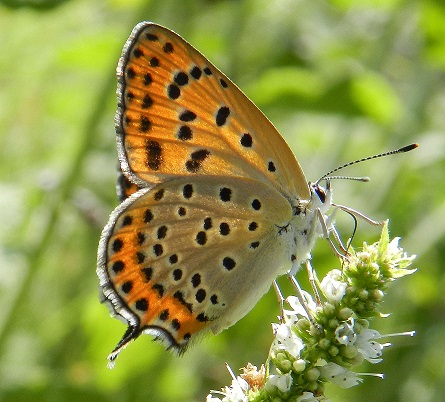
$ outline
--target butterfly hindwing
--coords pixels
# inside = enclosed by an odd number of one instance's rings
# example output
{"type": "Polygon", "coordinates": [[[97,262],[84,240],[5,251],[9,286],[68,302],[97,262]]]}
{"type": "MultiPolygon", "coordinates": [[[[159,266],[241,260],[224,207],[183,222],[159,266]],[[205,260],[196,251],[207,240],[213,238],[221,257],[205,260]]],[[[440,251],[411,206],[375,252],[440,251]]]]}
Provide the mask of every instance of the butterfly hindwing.
{"type": "Polygon", "coordinates": [[[153,329],[157,334],[161,333],[168,343],[180,350],[184,348],[191,336],[206,329],[218,332],[235,322],[247,313],[267,290],[275,277],[290,268],[281,266],[284,262],[290,265],[286,244],[280,241],[280,229],[291,219],[292,211],[287,200],[271,187],[255,180],[223,177],[196,177],[176,179],[140,190],[117,207],[103,233],[99,251],[99,264],[98,271],[103,292],[115,314],[121,316],[137,329],[136,336],[143,331],[153,329]]]}

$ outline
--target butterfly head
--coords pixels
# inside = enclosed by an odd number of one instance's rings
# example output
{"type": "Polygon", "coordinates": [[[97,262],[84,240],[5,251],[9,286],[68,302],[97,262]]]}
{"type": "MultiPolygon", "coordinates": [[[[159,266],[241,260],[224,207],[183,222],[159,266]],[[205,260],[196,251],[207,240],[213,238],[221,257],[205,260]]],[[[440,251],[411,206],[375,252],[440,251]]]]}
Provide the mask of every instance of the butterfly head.
{"type": "Polygon", "coordinates": [[[327,212],[330,207],[332,203],[332,192],[329,179],[326,179],[326,186],[319,185],[319,181],[313,183],[311,182],[308,183],[310,194],[309,200],[299,200],[297,204],[294,208],[294,215],[306,215],[307,213],[314,212],[318,210],[323,214],[327,212]]]}

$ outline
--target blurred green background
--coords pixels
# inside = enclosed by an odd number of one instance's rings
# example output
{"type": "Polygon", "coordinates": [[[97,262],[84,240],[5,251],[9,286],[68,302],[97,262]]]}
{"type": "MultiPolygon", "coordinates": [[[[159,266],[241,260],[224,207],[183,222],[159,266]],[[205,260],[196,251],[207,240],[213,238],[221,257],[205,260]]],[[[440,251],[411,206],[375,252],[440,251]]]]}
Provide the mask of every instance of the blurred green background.
{"type": "MultiPolygon", "coordinates": [[[[389,291],[384,308],[392,315],[374,324],[383,333],[417,330],[415,338],[393,338],[394,346],[385,350],[383,364],[363,364],[362,371],[385,372],[385,380],[367,377],[363,385],[347,390],[330,387],[327,392],[332,401],[445,401],[445,276],[443,267],[445,248],[445,6],[443,1],[377,0],[311,0],[206,1],[54,0],[0,0],[0,401],[204,401],[208,391],[231,383],[223,362],[228,362],[235,371],[249,362],[258,365],[266,359],[272,336],[270,324],[279,312],[274,293],[270,291],[247,317],[218,336],[209,335],[198,342],[182,357],[177,357],[144,335],[121,354],[113,371],[106,368],[106,357],[126,329],[122,323],[109,317],[106,307],[99,304],[95,270],[97,245],[101,231],[117,201],[115,193],[116,148],[113,119],[115,108],[115,68],[123,45],[135,23],[149,19],[173,29],[199,49],[241,87],[276,125],[296,154],[310,181],[344,162],[419,141],[419,150],[354,166],[344,174],[371,176],[370,184],[345,181],[334,181],[335,201],[357,209],[376,219],[391,218],[391,234],[401,237],[406,252],[418,254],[414,266],[420,268],[416,274],[399,280],[389,291]]],[[[313,254],[313,263],[320,276],[338,264],[326,241],[319,241],[313,254]]],[[[377,240],[380,231],[360,221],[354,245],[377,240]]],[[[338,228],[346,239],[353,229],[350,217],[338,214],[338,228]]]]}

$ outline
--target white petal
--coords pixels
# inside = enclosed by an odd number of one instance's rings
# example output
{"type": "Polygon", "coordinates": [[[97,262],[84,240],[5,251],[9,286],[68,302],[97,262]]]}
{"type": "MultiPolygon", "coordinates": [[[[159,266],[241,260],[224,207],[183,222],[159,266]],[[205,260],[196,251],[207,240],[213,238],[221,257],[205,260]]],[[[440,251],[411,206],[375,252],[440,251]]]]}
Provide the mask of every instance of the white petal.
{"type": "Polygon", "coordinates": [[[206,402],[221,402],[221,399],[218,398],[213,396],[214,395],[208,394],[206,398],[206,402]]]}
{"type": "Polygon", "coordinates": [[[304,392],[301,396],[297,398],[297,402],[318,402],[319,400],[310,392],[304,392]]]}
{"type": "Polygon", "coordinates": [[[320,367],[320,370],[322,377],[331,382],[343,388],[348,388],[359,384],[363,380],[356,375],[356,373],[350,371],[332,362],[320,367]]]}
{"type": "MultiPolygon", "coordinates": [[[[293,311],[289,312],[292,314],[297,314],[304,317],[309,318],[304,307],[301,304],[299,299],[295,296],[289,296],[286,300],[287,302],[291,307],[293,311]]],[[[311,311],[315,311],[316,307],[316,304],[311,295],[307,292],[303,290],[301,292],[304,302],[307,308],[311,311]]]]}

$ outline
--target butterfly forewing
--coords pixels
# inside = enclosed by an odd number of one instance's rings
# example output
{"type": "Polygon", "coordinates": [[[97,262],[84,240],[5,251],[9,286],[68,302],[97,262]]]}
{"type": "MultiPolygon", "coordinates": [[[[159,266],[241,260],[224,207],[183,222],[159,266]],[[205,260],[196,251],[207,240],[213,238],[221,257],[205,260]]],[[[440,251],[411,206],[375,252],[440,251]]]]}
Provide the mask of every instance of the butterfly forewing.
{"type": "Polygon", "coordinates": [[[118,111],[116,117],[119,154],[124,173],[134,182],[143,187],[150,183],[158,183],[178,176],[219,175],[254,178],[270,184],[287,197],[309,199],[309,190],[301,168],[284,140],[263,113],[223,74],[200,53],[183,39],[173,32],[158,25],[145,22],[136,26],[126,45],[118,67],[119,84],[118,93],[118,111]]]}
{"type": "Polygon", "coordinates": [[[270,186],[256,180],[241,178],[195,176],[191,178],[180,178],[139,190],[116,209],[103,233],[99,253],[99,266],[98,271],[102,286],[115,313],[122,316],[136,328],[134,337],[151,328],[179,350],[183,349],[193,335],[207,328],[217,332],[232,324],[247,313],[267,290],[275,277],[290,268],[283,263],[290,265],[286,243],[280,242],[278,237],[279,225],[285,225],[291,219],[292,211],[289,202],[270,186]]]}

